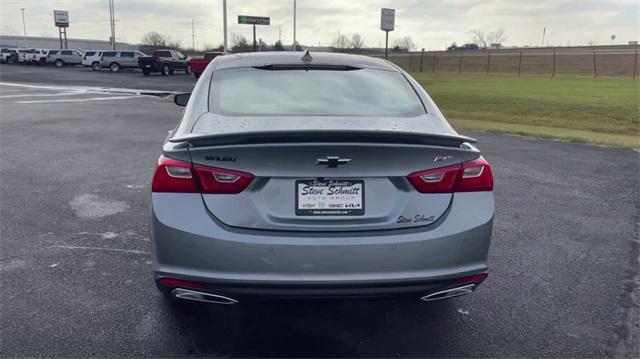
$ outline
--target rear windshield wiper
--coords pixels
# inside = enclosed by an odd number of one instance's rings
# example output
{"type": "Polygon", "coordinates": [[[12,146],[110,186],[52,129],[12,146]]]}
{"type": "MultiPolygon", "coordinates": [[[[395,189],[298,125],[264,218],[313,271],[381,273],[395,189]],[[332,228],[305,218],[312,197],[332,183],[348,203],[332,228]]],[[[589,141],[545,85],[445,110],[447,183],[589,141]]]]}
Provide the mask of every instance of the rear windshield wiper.
{"type": "Polygon", "coordinates": [[[275,64],[277,65],[271,64],[270,65],[256,66],[252,68],[263,70],[275,71],[282,70],[308,70],[341,71],[351,71],[358,70],[361,68],[351,66],[343,65],[322,65],[300,64],[275,64]]]}

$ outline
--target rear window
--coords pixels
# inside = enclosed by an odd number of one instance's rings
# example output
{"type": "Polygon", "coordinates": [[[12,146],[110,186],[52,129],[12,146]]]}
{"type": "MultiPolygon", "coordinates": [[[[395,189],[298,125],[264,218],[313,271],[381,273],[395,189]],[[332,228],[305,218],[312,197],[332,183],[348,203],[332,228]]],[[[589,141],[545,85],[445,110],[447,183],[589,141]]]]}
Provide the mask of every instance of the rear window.
{"type": "Polygon", "coordinates": [[[86,51],[85,54],[85,56],[92,56],[97,52],[93,51],[86,51]]]}
{"type": "Polygon", "coordinates": [[[64,50],[66,51],[61,51],[61,55],[71,55],[74,53],[71,51],[64,50]]]}
{"type": "Polygon", "coordinates": [[[103,55],[103,57],[115,57],[117,53],[118,52],[104,52],[103,55]]]}
{"type": "Polygon", "coordinates": [[[153,54],[154,57],[172,57],[170,51],[165,51],[159,50],[161,51],[154,51],[153,54]]]}
{"type": "Polygon", "coordinates": [[[134,57],[134,53],[132,52],[122,52],[120,56],[123,57],[133,58],[134,57]]]}
{"type": "Polygon", "coordinates": [[[50,50],[49,53],[49,55],[54,55],[58,54],[59,51],[55,50],[50,50]]]}
{"type": "Polygon", "coordinates": [[[234,68],[214,71],[213,79],[211,83],[211,107],[215,113],[232,116],[308,115],[329,116],[413,116],[425,113],[422,101],[400,72],[371,69],[336,70],[326,69],[297,69],[269,70],[253,68],[234,68]]]}

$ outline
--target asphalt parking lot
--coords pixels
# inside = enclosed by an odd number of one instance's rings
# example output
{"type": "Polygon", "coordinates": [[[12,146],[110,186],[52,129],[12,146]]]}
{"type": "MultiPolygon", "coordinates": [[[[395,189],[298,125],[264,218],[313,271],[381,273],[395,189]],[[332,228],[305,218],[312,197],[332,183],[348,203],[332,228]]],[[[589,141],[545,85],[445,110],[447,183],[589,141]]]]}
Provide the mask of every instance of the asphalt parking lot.
{"type": "Polygon", "coordinates": [[[638,297],[639,156],[638,151],[499,135],[471,133],[493,167],[496,180],[496,216],[489,278],[474,295],[431,304],[401,301],[343,301],[271,302],[258,307],[191,305],[175,308],[166,305],[152,282],[149,237],[149,184],[163,139],[178,122],[182,109],[162,97],[84,87],[119,87],[172,92],[189,90],[196,80],[186,75],[144,77],[138,72],[97,73],[81,68],[64,69],[0,65],[0,308],[1,357],[317,356],[342,357],[595,357],[637,354],[639,312],[632,296],[638,297]]]}

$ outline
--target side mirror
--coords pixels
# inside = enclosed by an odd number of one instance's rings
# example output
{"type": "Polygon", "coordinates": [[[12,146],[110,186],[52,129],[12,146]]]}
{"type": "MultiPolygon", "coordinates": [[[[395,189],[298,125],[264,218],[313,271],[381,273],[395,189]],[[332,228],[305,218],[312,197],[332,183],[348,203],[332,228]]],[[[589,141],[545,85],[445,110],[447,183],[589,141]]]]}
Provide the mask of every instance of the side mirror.
{"type": "Polygon", "coordinates": [[[188,104],[191,94],[192,93],[182,93],[174,95],[174,103],[179,106],[185,106],[188,104]]]}

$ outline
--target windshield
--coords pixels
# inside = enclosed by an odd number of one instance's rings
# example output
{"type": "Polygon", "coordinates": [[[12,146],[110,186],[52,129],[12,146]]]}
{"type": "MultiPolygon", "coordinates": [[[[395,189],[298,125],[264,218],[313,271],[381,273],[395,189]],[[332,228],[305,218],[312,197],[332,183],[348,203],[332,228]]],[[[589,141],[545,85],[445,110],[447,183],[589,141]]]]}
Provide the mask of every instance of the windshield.
{"type": "Polygon", "coordinates": [[[370,69],[333,70],[329,69],[283,69],[273,70],[249,68],[215,70],[211,87],[211,107],[213,112],[231,116],[309,115],[330,116],[414,116],[425,113],[424,107],[413,89],[408,82],[399,72],[370,69]]]}

